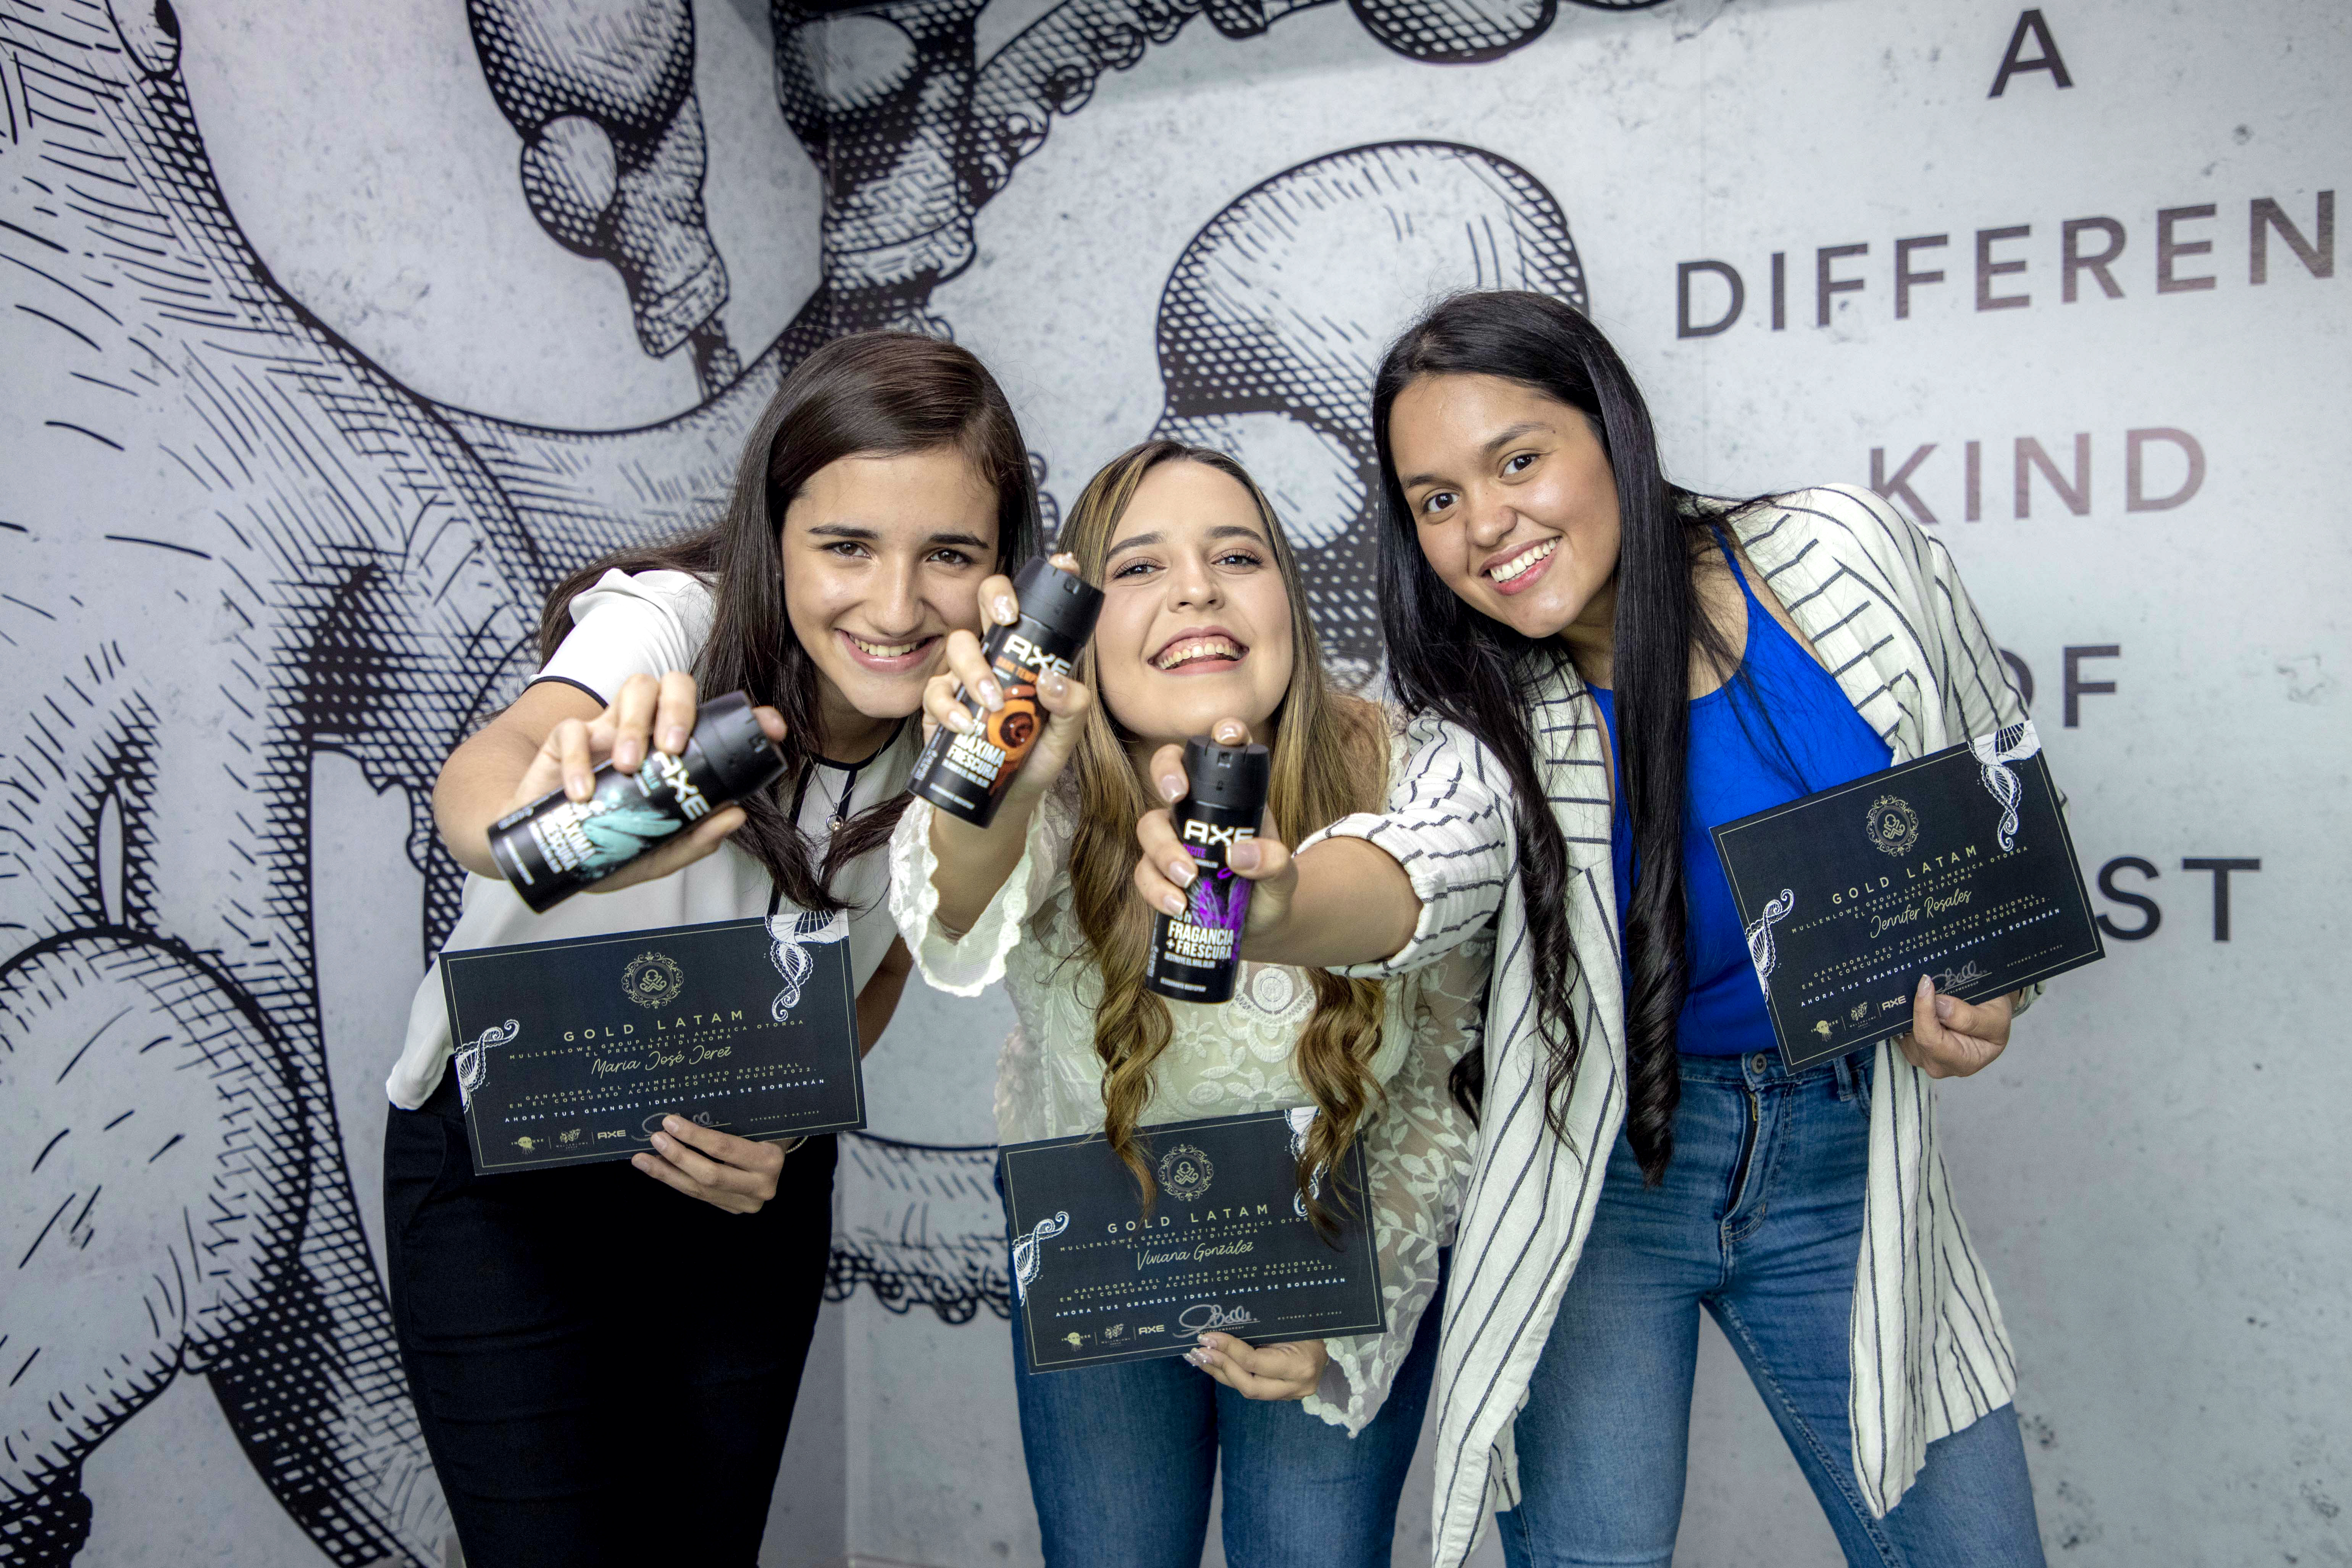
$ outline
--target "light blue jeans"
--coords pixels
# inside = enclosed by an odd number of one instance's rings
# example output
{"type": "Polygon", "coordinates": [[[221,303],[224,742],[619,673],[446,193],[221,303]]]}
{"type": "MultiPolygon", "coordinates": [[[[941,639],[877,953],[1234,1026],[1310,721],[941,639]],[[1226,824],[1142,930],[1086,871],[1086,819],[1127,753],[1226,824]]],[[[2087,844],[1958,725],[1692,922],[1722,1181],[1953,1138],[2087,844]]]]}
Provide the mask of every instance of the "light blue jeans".
{"type": "Polygon", "coordinates": [[[1789,1073],[1775,1056],[1684,1056],[1674,1156],[1662,1186],[1649,1189],[1623,1137],[1612,1152],[1592,1229],[1515,1426],[1522,1501],[1496,1521],[1510,1568],[1669,1564],[1683,1506],[1700,1310],[1710,1312],[1749,1372],[1852,1563],[1904,1568],[2042,1568],[2043,1560],[2018,1421],[2008,1405],[1929,1447],[1922,1472],[1888,1516],[1872,1520],[1853,1477],[1848,1416],[1849,1336],[1868,1163],[1870,1053],[1861,1052],[1789,1073]]]}
{"type": "Polygon", "coordinates": [[[1291,1402],[1251,1401],[1177,1357],[1029,1375],[1019,1316],[1013,1322],[1018,1404],[1024,1451],[1047,1568],[1199,1568],[1214,1480],[1223,1458],[1223,1545],[1232,1568],[1389,1568],[1399,1498],[1420,1431],[1433,1372],[1441,1310],[1433,1301],[1380,1413],[1353,1438],[1291,1402]]]}

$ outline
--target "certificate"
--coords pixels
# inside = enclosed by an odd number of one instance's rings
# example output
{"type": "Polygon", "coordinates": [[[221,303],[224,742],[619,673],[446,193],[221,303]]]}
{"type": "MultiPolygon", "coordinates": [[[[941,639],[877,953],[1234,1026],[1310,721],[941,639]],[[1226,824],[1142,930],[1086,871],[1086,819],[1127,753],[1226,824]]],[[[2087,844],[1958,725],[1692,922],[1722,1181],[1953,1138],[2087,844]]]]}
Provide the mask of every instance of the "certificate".
{"type": "Polygon", "coordinates": [[[767,1141],[864,1126],[865,1110],[845,915],[785,912],[776,915],[442,954],[441,971],[476,1171],[485,1174],[625,1158],[642,1149],[670,1113],[748,1139],[767,1141]]]}
{"type": "Polygon", "coordinates": [[[2105,954],[2055,790],[2031,721],[1714,829],[1713,837],[1742,920],[1784,1061],[1792,1067],[1853,1051],[1911,1029],[1914,988],[1927,974],[1938,991],[1972,1003],[2096,960],[2105,954]]]}
{"type": "Polygon", "coordinates": [[[1134,1177],[1100,1134],[1008,1145],[1001,1152],[1004,1190],[1013,1236],[1013,1271],[1031,1373],[1184,1354],[1202,1332],[1218,1331],[1255,1344],[1381,1332],[1384,1326],[1377,1255],[1367,1214],[1361,1145],[1351,1145],[1339,1182],[1321,1179],[1321,1197],[1340,1224],[1329,1240],[1310,1223],[1297,1187],[1296,1160],[1316,1113],[1312,1107],[1142,1127],[1136,1137],[1158,1176],[1157,1201],[1143,1205],[1134,1177]]]}

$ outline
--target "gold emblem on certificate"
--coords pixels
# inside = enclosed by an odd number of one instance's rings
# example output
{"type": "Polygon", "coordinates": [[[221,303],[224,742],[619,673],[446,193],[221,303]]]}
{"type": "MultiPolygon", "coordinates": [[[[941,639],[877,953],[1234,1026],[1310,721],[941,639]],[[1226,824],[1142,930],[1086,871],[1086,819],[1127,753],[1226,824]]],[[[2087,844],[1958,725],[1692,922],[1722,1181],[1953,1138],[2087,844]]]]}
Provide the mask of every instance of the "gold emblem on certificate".
{"type": "Polygon", "coordinates": [[[1171,1197],[1189,1202],[1204,1196],[1209,1190],[1214,1176],[1214,1166],[1203,1152],[1189,1144],[1179,1144],[1160,1161],[1159,1180],[1160,1187],[1171,1197]]]}
{"type": "Polygon", "coordinates": [[[648,1009],[666,1007],[676,1001],[684,988],[685,977],[680,967],[665,953],[648,952],[637,956],[625,967],[622,977],[624,992],[633,1002],[648,1009]]]}
{"type": "Polygon", "coordinates": [[[1881,795],[1873,801],[1868,813],[1868,830],[1872,841],[1878,850],[1891,856],[1908,853],[1917,842],[1919,825],[1916,814],[1906,800],[1895,795],[1881,795]]]}

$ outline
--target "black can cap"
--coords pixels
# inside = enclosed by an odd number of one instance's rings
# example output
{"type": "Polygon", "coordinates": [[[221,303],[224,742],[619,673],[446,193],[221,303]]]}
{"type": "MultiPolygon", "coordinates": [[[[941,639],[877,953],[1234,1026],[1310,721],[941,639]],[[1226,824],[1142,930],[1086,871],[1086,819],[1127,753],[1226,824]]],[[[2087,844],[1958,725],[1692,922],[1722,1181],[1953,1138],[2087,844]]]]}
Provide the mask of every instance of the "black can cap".
{"type": "Polygon", "coordinates": [[[1017,573],[1013,584],[1022,615],[1039,622],[1073,644],[1082,644],[1091,636],[1104,599],[1103,592],[1075,575],[1055,568],[1046,557],[1033,557],[1017,573]]]}
{"type": "Polygon", "coordinates": [[[1270,754],[1265,745],[1224,746],[1202,736],[1187,739],[1183,754],[1190,802],[1255,815],[1263,811],[1270,779],[1270,754]]]}
{"type": "Polygon", "coordinates": [[[703,754],[719,795],[729,801],[739,800],[772,783],[784,771],[784,759],[758,723],[749,695],[735,691],[700,704],[692,740],[703,754]]]}

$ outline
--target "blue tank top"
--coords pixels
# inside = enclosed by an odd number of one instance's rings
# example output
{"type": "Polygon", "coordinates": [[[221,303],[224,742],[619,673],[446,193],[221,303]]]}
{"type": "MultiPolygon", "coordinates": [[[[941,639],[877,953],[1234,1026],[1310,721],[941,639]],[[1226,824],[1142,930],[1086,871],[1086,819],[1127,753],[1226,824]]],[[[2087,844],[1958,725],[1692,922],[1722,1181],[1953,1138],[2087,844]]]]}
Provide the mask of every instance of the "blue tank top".
{"type": "MultiPolygon", "coordinates": [[[[1691,703],[1683,855],[1687,921],[1688,987],[1678,1023],[1678,1049],[1697,1055],[1730,1055],[1778,1049],[1746,942],[1744,927],[1709,834],[1713,827],[1883,769],[1892,762],[1889,747],[1854,710],[1834,680],[1760,604],[1720,534],[1717,540],[1748,602],[1748,629],[1741,667],[1732,681],[1691,703]]],[[[1635,868],[1612,692],[1594,686],[1618,772],[1612,841],[1621,933],[1630,904],[1635,868]]]]}

